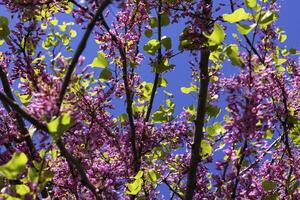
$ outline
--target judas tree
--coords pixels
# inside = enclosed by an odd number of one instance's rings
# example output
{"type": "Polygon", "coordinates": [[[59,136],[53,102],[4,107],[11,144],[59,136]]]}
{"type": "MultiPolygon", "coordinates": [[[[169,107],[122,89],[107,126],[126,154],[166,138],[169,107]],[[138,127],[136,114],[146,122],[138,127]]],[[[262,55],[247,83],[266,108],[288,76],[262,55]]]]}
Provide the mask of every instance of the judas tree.
{"type": "Polygon", "coordinates": [[[103,0],[0,0],[1,9],[0,24],[0,98],[1,102],[0,113],[0,199],[187,199],[299,199],[300,158],[299,154],[300,136],[300,67],[297,50],[284,45],[287,36],[283,29],[276,26],[280,5],[276,0],[231,0],[218,2],[210,0],[129,0],[116,1],[103,0]],[[176,81],[170,76],[190,81],[189,85],[176,86],[176,81]],[[182,71],[189,71],[190,75],[186,76],[182,71]]]}

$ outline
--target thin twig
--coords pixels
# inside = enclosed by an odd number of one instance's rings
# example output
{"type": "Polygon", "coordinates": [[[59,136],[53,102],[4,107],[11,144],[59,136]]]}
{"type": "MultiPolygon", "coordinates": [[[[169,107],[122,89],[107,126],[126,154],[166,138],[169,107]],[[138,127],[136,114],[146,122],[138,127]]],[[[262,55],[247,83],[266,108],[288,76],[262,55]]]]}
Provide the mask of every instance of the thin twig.
{"type": "Polygon", "coordinates": [[[111,3],[111,0],[105,0],[98,9],[93,17],[93,18],[88,25],[86,30],[79,44],[71,62],[70,66],[69,66],[65,77],[63,83],[57,102],[57,113],[59,113],[60,109],[62,103],[66,92],[70,82],[71,78],[72,75],[75,69],[75,68],[80,56],[84,50],[85,48],[90,35],[96,23],[100,18],[101,17],[103,12],[107,6],[111,3]]]}

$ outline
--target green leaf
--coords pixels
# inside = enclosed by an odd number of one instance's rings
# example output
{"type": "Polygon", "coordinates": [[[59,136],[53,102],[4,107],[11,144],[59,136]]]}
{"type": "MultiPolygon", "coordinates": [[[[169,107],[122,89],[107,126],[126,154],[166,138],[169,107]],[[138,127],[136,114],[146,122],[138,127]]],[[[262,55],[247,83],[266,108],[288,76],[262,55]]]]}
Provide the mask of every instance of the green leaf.
{"type": "Polygon", "coordinates": [[[7,18],[4,16],[0,16],[0,24],[2,24],[8,26],[9,25],[9,21],[8,18],[7,18]]]}
{"type": "Polygon", "coordinates": [[[213,125],[209,126],[206,128],[207,136],[211,139],[212,139],[216,136],[220,134],[221,134],[225,133],[225,129],[224,128],[219,122],[215,122],[213,125]]]}
{"type": "Polygon", "coordinates": [[[77,32],[76,31],[72,29],[71,31],[70,29],[70,36],[71,38],[75,38],[77,36],[77,32]]]}
{"type": "Polygon", "coordinates": [[[68,14],[72,12],[73,8],[73,3],[69,2],[68,3],[67,7],[65,7],[65,13],[68,14]]]}
{"type": "Polygon", "coordinates": [[[300,143],[300,123],[295,123],[293,127],[290,131],[290,134],[289,134],[293,143],[297,145],[299,145],[300,143]]]}
{"type": "Polygon", "coordinates": [[[137,179],[141,179],[143,175],[143,171],[141,169],[136,175],[134,178],[137,179]]]}
{"type": "Polygon", "coordinates": [[[131,183],[127,184],[126,183],[127,189],[126,194],[133,195],[137,195],[142,188],[143,180],[141,179],[137,179],[131,183]]]}
{"type": "Polygon", "coordinates": [[[297,49],[293,48],[292,48],[288,51],[292,54],[297,54],[297,49]]]}
{"type": "Polygon", "coordinates": [[[164,13],[160,15],[161,17],[161,26],[165,26],[169,25],[170,21],[168,14],[164,13]]]}
{"type": "Polygon", "coordinates": [[[239,22],[243,20],[247,20],[252,18],[252,15],[250,13],[246,13],[244,9],[242,8],[240,8],[236,10],[233,13],[229,14],[225,14],[223,15],[223,19],[228,22],[233,23],[239,22]]]}
{"type": "Polygon", "coordinates": [[[148,175],[147,177],[149,181],[151,181],[154,185],[156,183],[158,179],[158,175],[156,171],[154,170],[149,170],[148,175]]]}
{"type": "Polygon", "coordinates": [[[143,48],[145,52],[149,53],[151,55],[155,55],[156,51],[158,50],[160,46],[160,42],[158,41],[159,40],[153,39],[149,41],[144,45],[144,47],[143,48]]]}
{"type": "Polygon", "coordinates": [[[56,26],[58,23],[58,19],[53,19],[49,21],[51,25],[56,26]]]}
{"type": "Polygon", "coordinates": [[[257,3],[256,0],[245,0],[245,3],[248,8],[252,8],[256,7],[257,3]]]}
{"type": "Polygon", "coordinates": [[[208,141],[204,140],[202,140],[201,143],[201,155],[204,159],[205,158],[211,155],[212,153],[212,147],[208,141]]]}
{"type": "Polygon", "coordinates": [[[269,194],[271,195],[267,195],[267,196],[262,198],[262,200],[279,200],[279,198],[277,194],[269,194]]]}
{"type": "Polygon", "coordinates": [[[276,65],[281,65],[283,64],[288,60],[284,58],[280,58],[276,60],[276,65]]]}
{"type": "Polygon", "coordinates": [[[158,86],[161,87],[167,87],[168,83],[168,82],[165,78],[161,77],[159,77],[158,82],[158,86]]]}
{"type": "Polygon", "coordinates": [[[268,129],[267,131],[266,129],[265,135],[265,139],[271,140],[272,139],[274,134],[272,130],[268,129]]]}
{"type": "Polygon", "coordinates": [[[126,194],[135,195],[137,195],[142,188],[143,181],[142,177],[143,175],[143,171],[140,170],[134,178],[135,180],[131,183],[127,183],[126,185],[127,189],[126,194]]]}
{"type": "Polygon", "coordinates": [[[23,173],[26,167],[26,164],[28,160],[27,156],[22,152],[18,152],[14,153],[10,161],[9,161],[5,164],[1,166],[0,167],[0,173],[6,177],[8,179],[15,179],[21,173],[23,173]]]}
{"type": "Polygon", "coordinates": [[[175,65],[170,65],[167,58],[165,58],[162,63],[152,63],[153,68],[154,72],[159,73],[165,72],[174,68],[175,65]]]}
{"type": "Polygon", "coordinates": [[[208,105],[207,108],[207,114],[211,117],[216,117],[220,114],[221,110],[219,107],[211,105],[208,105]]]}
{"type": "Polygon", "coordinates": [[[274,12],[272,12],[268,10],[269,11],[265,11],[260,14],[257,14],[256,19],[257,20],[259,25],[263,28],[265,28],[270,24],[276,20],[278,19],[278,14],[274,12]]]}
{"type": "Polygon", "coordinates": [[[124,113],[122,114],[118,117],[118,121],[122,122],[126,122],[124,121],[128,120],[128,115],[124,113]]]}
{"type": "Polygon", "coordinates": [[[151,38],[153,33],[152,29],[146,29],[144,32],[145,36],[149,38],[151,38]]]}
{"type": "Polygon", "coordinates": [[[109,61],[108,60],[105,56],[104,52],[98,52],[96,59],[95,57],[91,65],[93,67],[105,68],[109,65],[109,61]]]}
{"type": "Polygon", "coordinates": [[[190,87],[181,87],[181,92],[185,94],[188,94],[192,92],[198,92],[198,87],[195,85],[191,84],[190,87]]]}
{"type": "Polygon", "coordinates": [[[22,184],[24,185],[16,185],[16,191],[19,195],[23,196],[29,193],[30,193],[30,188],[26,185],[22,184]]]}
{"type": "Polygon", "coordinates": [[[225,50],[226,55],[228,56],[232,64],[233,65],[237,66],[241,66],[243,63],[242,59],[239,56],[239,52],[238,54],[239,48],[238,50],[238,45],[234,44],[230,44],[232,45],[227,46],[225,50]]]}
{"type": "Polygon", "coordinates": [[[49,131],[54,140],[56,140],[67,130],[73,125],[73,121],[69,113],[62,113],[61,116],[57,117],[49,122],[47,125],[49,131]]]}
{"type": "Polygon", "coordinates": [[[26,106],[31,100],[32,96],[28,95],[29,94],[25,94],[21,95],[17,90],[15,93],[19,98],[22,104],[26,106]]]}
{"type": "Polygon", "coordinates": [[[38,172],[34,167],[30,167],[28,170],[28,180],[32,182],[38,182],[39,177],[39,173],[38,172]]]}
{"type": "Polygon", "coordinates": [[[150,20],[150,24],[151,28],[157,27],[158,25],[158,21],[156,17],[151,17],[150,20]]]}
{"type": "Polygon", "coordinates": [[[279,34],[278,38],[281,43],[285,42],[287,38],[287,35],[285,34],[279,34]]]}
{"type": "Polygon", "coordinates": [[[275,188],[277,185],[277,183],[272,181],[271,181],[266,180],[262,182],[262,188],[263,186],[264,190],[269,191],[275,189],[275,188]]]}
{"type": "Polygon", "coordinates": [[[225,36],[226,36],[224,31],[221,25],[220,25],[216,23],[214,25],[214,29],[211,35],[209,35],[205,33],[204,32],[204,36],[208,38],[209,40],[209,45],[212,46],[221,44],[225,38],[225,36]]]}
{"type": "Polygon", "coordinates": [[[172,45],[172,41],[170,37],[164,36],[161,38],[161,42],[163,45],[167,50],[171,49],[172,45]]]}
{"type": "Polygon", "coordinates": [[[99,78],[101,82],[105,82],[106,81],[110,78],[111,78],[112,74],[112,72],[107,68],[105,68],[105,70],[104,68],[100,74],[99,78]]]}
{"type": "Polygon", "coordinates": [[[245,35],[246,35],[256,27],[256,24],[249,25],[238,23],[240,24],[236,24],[237,30],[238,30],[240,34],[245,35]]]}
{"type": "Polygon", "coordinates": [[[8,26],[9,22],[7,18],[3,16],[0,16],[0,40],[5,40],[8,36],[10,33],[9,27],[8,26]]]}

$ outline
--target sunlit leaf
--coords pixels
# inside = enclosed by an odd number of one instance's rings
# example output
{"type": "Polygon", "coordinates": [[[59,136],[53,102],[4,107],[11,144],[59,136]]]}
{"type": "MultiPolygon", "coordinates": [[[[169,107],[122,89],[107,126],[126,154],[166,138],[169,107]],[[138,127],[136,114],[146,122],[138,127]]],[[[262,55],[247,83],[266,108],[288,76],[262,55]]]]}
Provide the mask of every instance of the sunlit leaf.
{"type": "Polygon", "coordinates": [[[109,62],[107,58],[106,58],[104,53],[102,52],[98,52],[97,57],[95,57],[91,65],[93,67],[106,68],[109,64],[109,62]]]}
{"type": "Polygon", "coordinates": [[[73,125],[73,121],[69,113],[62,113],[60,116],[55,118],[48,123],[47,124],[48,129],[50,133],[54,139],[55,140],[56,140],[67,130],[73,125]]]}
{"type": "Polygon", "coordinates": [[[245,0],[245,3],[248,8],[254,8],[257,4],[256,0],[245,0]]]}
{"type": "Polygon", "coordinates": [[[151,55],[155,55],[156,51],[158,50],[160,46],[160,42],[158,40],[154,39],[151,40],[145,44],[143,48],[145,52],[149,53],[151,55]]]}
{"type": "Polygon", "coordinates": [[[239,50],[237,45],[236,44],[232,44],[228,46],[227,46],[225,50],[226,55],[228,56],[232,64],[232,65],[241,66],[243,63],[242,59],[239,56],[239,52],[238,52],[239,50]]]}
{"type": "Polygon", "coordinates": [[[28,160],[27,156],[22,152],[18,152],[14,153],[10,161],[9,161],[5,164],[1,166],[0,167],[0,173],[4,176],[9,179],[15,179],[21,173],[23,173],[26,167],[26,164],[28,160]]]}
{"type": "Polygon", "coordinates": [[[256,24],[249,25],[238,23],[240,24],[236,24],[237,28],[237,30],[238,30],[240,34],[245,35],[246,35],[253,30],[256,26],[256,24]]]}
{"type": "Polygon", "coordinates": [[[250,13],[246,13],[244,9],[242,8],[240,8],[236,10],[233,13],[229,14],[225,14],[223,15],[223,19],[228,22],[233,23],[239,22],[243,20],[247,20],[252,18],[252,15],[250,13]]]}
{"type": "Polygon", "coordinates": [[[16,185],[16,191],[19,195],[23,196],[29,193],[30,193],[30,188],[26,185],[22,184],[24,185],[16,185]]]}
{"type": "Polygon", "coordinates": [[[225,38],[226,35],[221,25],[220,25],[216,23],[214,24],[214,28],[213,32],[209,35],[206,33],[204,33],[205,37],[206,37],[210,40],[209,41],[210,46],[217,45],[221,44],[225,38]]]}
{"type": "Polygon", "coordinates": [[[204,140],[202,140],[201,143],[201,155],[204,159],[205,158],[211,155],[212,153],[212,147],[208,141],[204,140]]]}
{"type": "Polygon", "coordinates": [[[191,83],[190,87],[181,87],[181,92],[185,94],[188,94],[192,92],[198,92],[198,87],[192,84],[191,83]]]}

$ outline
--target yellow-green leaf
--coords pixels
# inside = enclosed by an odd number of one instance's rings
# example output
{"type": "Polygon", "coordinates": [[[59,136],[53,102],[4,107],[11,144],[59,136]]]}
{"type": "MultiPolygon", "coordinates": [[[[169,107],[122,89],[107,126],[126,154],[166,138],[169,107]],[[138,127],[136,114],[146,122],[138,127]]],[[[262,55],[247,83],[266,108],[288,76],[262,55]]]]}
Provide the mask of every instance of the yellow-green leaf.
{"type": "Polygon", "coordinates": [[[212,153],[212,147],[208,141],[204,140],[202,140],[201,143],[201,155],[204,159],[205,158],[211,155],[212,153]]]}
{"type": "Polygon", "coordinates": [[[24,185],[16,185],[16,191],[19,195],[23,196],[29,193],[30,193],[30,188],[26,185],[22,184],[24,185]]]}
{"type": "Polygon", "coordinates": [[[245,3],[248,8],[254,8],[257,4],[256,0],[245,0],[245,3]]]}
{"type": "Polygon", "coordinates": [[[256,27],[256,24],[249,25],[238,23],[240,24],[236,24],[237,28],[237,30],[238,30],[240,34],[245,35],[246,35],[256,27]]]}
{"type": "Polygon", "coordinates": [[[233,13],[229,14],[225,14],[223,15],[223,19],[228,22],[233,23],[239,22],[243,20],[247,20],[252,18],[252,15],[250,13],[246,13],[244,9],[242,8],[240,8],[236,10],[233,13]]]}
{"type": "Polygon", "coordinates": [[[192,92],[198,92],[198,88],[195,84],[194,86],[192,83],[190,87],[181,87],[181,92],[185,94],[188,94],[192,92]]]}
{"type": "Polygon", "coordinates": [[[73,121],[69,113],[64,113],[60,116],[55,118],[48,123],[47,124],[48,129],[54,140],[56,140],[67,130],[73,125],[73,121]]]}
{"type": "Polygon", "coordinates": [[[226,35],[221,25],[220,25],[216,23],[214,25],[214,29],[212,33],[213,34],[208,35],[207,33],[203,33],[205,34],[203,35],[209,39],[209,45],[212,46],[221,44],[225,38],[226,35]]]}
{"type": "Polygon", "coordinates": [[[95,57],[91,65],[93,67],[105,68],[109,65],[109,61],[108,60],[105,56],[104,52],[98,52],[96,59],[95,57]]]}
{"type": "Polygon", "coordinates": [[[234,44],[232,44],[228,46],[225,50],[225,52],[229,58],[232,64],[232,65],[241,66],[243,63],[242,59],[239,56],[239,52],[238,45],[234,44]]]}
{"type": "Polygon", "coordinates": [[[10,161],[9,161],[5,164],[1,166],[0,167],[0,173],[4,176],[9,179],[15,179],[21,173],[23,173],[26,167],[26,164],[28,160],[27,156],[22,152],[18,152],[14,153],[10,161]]]}

